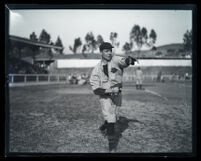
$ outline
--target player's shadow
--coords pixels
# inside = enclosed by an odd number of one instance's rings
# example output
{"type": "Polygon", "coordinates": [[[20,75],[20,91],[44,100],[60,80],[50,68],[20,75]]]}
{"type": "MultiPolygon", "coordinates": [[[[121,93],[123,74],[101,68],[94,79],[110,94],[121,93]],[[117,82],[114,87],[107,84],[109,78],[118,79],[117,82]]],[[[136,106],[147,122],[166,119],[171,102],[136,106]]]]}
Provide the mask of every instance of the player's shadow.
{"type": "Polygon", "coordinates": [[[132,119],[127,119],[129,118],[123,117],[121,116],[115,125],[115,136],[112,142],[112,143],[109,142],[110,140],[108,139],[109,145],[110,144],[114,144],[112,145],[113,149],[117,149],[118,144],[121,137],[122,137],[122,133],[129,127],[129,122],[137,122],[139,123],[140,121],[132,119]]]}

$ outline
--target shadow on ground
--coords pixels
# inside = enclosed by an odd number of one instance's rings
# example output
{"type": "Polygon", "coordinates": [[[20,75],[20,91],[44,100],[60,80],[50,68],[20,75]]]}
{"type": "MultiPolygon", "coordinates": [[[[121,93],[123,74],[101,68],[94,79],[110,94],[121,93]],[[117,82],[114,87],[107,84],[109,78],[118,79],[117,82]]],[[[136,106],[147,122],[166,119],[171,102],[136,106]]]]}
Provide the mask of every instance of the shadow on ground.
{"type": "Polygon", "coordinates": [[[110,147],[111,145],[113,150],[114,149],[116,151],[119,141],[122,136],[122,134],[129,126],[129,122],[139,122],[138,120],[130,119],[121,116],[115,125],[115,135],[113,139],[112,138],[112,143],[110,139],[108,139],[108,143],[110,147]]]}

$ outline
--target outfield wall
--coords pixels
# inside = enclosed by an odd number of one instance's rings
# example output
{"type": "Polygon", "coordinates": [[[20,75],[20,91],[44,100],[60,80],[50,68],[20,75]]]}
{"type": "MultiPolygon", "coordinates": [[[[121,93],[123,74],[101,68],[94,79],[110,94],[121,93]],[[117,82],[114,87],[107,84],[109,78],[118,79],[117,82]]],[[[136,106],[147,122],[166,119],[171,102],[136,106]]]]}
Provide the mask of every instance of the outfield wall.
{"type": "MultiPolygon", "coordinates": [[[[150,75],[154,75],[161,71],[165,74],[173,74],[173,73],[181,75],[185,74],[187,71],[190,75],[192,72],[192,63],[190,59],[139,59],[139,64],[137,63],[133,66],[131,66],[125,69],[125,73],[129,75],[133,75],[136,69],[136,67],[141,67],[145,74],[150,75]]],[[[72,73],[77,74],[84,74],[82,73],[90,74],[93,67],[101,60],[99,59],[93,59],[87,60],[81,59],[83,60],[74,59],[70,59],[72,60],[57,60],[54,67],[52,71],[52,73],[64,74],[68,74],[72,73]]]]}
{"type": "MultiPolygon", "coordinates": [[[[140,66],[145,74],[150,75],[155,75],[160,71],[164,74],[174,74],[183,75],[186,73],[192,74],[192,63],[191,59],[139,59],[139,64],[137,63],[133,66],[126,68],[124,73],[128,75],[134,75],[136,68],[136,67],[140,66]]],[[[68,59],[62,60],[64,59],[59,59],[55,61],[55,62],[51,67],[50,73],[53,74],[57,73],[58,74],[73,74],[77,75],[78,74],[82,74],[87,73],[85,74],[90,74],[93,68],[100,60],[101,59],[68,59]]]]}
{"type": "MultiPolygon", "coordinates": [[[[192,61],[188,59],[139,59],[139,64],[137,63],[134,65],[137,66],[145,67],[160,66],[181,66],[183,67],[192,66],[192,61]]],[[[58,59],[57,62],[57,67],[58,69],[67,68],[92,68],[101,60],[97,59],[67,59],[61,60],[63,59],[58,59]]],[[[135,67],[134,66],[130,66],[133,67],[135,67]]]]}

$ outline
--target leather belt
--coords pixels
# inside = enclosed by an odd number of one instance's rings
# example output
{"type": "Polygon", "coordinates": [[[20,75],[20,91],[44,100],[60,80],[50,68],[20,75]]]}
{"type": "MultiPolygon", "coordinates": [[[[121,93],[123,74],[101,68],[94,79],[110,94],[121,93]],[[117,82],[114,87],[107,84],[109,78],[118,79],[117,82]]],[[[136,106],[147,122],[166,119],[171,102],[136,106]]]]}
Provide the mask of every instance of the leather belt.
{"type": "Polygon", "coordinates": [[[122,91],[120,89],[118,93],[106,93],[105,96],[118,96],[122,91]]]}

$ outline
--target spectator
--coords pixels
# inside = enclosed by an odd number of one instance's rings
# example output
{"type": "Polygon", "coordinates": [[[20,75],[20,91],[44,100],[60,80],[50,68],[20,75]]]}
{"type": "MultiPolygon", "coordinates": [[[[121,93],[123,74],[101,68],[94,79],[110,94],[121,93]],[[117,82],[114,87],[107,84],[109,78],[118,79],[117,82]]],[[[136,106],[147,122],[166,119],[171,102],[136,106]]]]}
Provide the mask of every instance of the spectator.
{"type": "Polygon", "coordinates": [[[71,84],[78,84],[78,80],[76,75],[72,75],[71,82],[71,84]]]}
{"type": "Polygon", "coordinates": [[[184,76],[185,78],[185,80],[190,80],[190,77],[188,72],[184,74],[186,75],[184,76]]]}
{"type": "Polygon", "coordinates": [[[174,72],[171,79],[173,83],[176,79],[176,74],[174,72]]]}
{"type": "Polygon", "coordinates": [[[157,75],[157,80],[155,81],[160,82],[161,82],[162,74],[162,72],[160,70],[157,75]]]}

